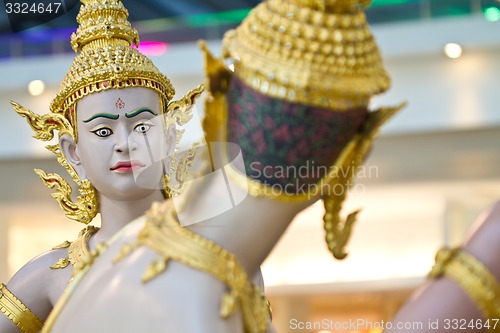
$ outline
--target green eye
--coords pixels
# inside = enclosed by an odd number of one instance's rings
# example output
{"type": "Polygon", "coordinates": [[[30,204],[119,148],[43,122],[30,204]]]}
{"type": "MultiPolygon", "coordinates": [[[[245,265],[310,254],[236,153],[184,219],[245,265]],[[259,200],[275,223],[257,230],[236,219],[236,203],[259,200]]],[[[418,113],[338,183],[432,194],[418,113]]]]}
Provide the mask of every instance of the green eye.
{"type": "Polygon", "coordinates": [[[110,128],[104,127],[100,128],[90,132],[94,133],[97,136],[102,138],[110,136],[113,132],[110,128]]]}
{"type": "Polygon", "coordinates": [[[135,131],[139,133],[145,134],[149,132],[149,131],[154,125],[146,123],[139,123],[141,124],[137,124],[134,128],[134,132],[135,131]]]}

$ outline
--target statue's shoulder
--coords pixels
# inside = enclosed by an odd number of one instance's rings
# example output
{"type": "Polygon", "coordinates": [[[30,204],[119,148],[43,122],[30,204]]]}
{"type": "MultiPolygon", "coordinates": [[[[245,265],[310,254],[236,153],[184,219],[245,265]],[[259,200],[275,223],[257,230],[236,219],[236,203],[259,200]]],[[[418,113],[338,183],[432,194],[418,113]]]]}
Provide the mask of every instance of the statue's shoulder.
{"type": "Polygon", "coordinates": [[[41,319],[45,318],[48,314],[66,286],[71,276],[71,268],[69,267],[62,269],[51,269],[51,267],[59,261],[59,259],[68,256],[68,248],[56,248],[43,253],[35,257],[18,270],[10,280],[7,285],[8,290],[28,309],[41,319]]]}
{"type": "Polygon", "coordinates": [[[53,267],[65,268],[69,265],[61,265],[61,261],[68,257],[68,248],[54,248],[43,253],[33,258],[20,269],[16,273],[9,282],[9,285],[16,285],[19,283],[26,286],[26,283],[35,283],[39,288],[43,286],[39,284],[44,284],[48,282],[48,277],[55,274],[54,273],[56,271],[53,267]]]}
{"type": "Polygon", "coordinates": [[[88,240],[99,229],[95,227],[89,226],[82,230],[73,242],[65,241],[55,246],[51,249],[33,258],[20,269],[16,273],[8,283],[9,287],[15,290],[21,290],[28,295],[35,295],[35,297],[43,297],[47,296],[55,301],[57,299],[77,270],[74,267],[79,265],[84,257],[90,252],[88,245],[88,240]]]}

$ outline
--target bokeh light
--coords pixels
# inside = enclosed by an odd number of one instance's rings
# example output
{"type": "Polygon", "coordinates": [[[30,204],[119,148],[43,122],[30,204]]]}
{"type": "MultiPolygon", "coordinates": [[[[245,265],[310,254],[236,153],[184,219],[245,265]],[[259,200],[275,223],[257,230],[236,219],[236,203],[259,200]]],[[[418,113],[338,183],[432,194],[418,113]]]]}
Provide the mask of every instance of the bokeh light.
{"type": "Polygon", "coordinates": [[[39,80],[32,80],[28,85],[28,90],[31,95],[36,96],[42,94],[45,88],[45,85],[43,81],[39,80]]]}
{"type": "Polygon", "coordinates": [[[486,19],[487,20],[492,22],[499,21],[500,19],[500,9],[499,9],[495,7],[489,7],[484,10],[484,15],[486,19]]]}
{"type": "Polygon", "coordinates": [[[444,50],[444,51],[447,57],[455,59],[458,58],[462,55],[462,48],[459,44],[453,43],[449,43],[445,45],[444,50]]]}

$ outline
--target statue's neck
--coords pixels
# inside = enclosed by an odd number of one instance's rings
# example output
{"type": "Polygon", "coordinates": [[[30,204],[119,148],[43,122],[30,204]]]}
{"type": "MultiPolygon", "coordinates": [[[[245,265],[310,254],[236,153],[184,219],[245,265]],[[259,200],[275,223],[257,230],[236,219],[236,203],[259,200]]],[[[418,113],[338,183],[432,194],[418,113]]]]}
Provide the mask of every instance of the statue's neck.
{"type": "Polygon", "coordinates": [[[93,250],[97,244],[108,241],[112,236],[116,234],[119,230],[132,221],[141,216],[149,209],[153,202],[157,201],[160,202],[164,200],[162,193],[158,190],[143,198],[131,201],[120,201],[112,199],[103,195],[99,194],[99,209],[101,216],[101,229],[93,236],[89,242],[90,249],[93,250]]]}

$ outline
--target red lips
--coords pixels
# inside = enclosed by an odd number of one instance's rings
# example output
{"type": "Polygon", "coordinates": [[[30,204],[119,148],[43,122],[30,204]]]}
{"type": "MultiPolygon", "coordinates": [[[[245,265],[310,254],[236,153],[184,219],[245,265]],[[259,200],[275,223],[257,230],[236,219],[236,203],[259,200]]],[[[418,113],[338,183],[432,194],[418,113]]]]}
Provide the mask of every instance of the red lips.
{"type": "Polygon", "coordinates": [[[132,161],[129,161],[119,162],[114,166],[110,169],[113,171],[124,173],[128,172],[132,172],[140,169],[146,165],[141,162],[136,160],[132,161]]]}

